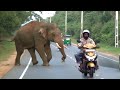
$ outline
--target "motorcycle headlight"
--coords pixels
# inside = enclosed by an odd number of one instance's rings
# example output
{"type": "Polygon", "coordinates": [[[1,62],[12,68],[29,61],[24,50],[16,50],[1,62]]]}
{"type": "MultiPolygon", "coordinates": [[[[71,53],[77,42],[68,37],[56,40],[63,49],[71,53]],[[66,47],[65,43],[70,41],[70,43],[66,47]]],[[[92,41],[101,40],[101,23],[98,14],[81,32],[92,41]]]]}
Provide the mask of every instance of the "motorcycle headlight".
{"type": "Polygon", "coordinates": [[[87,52],[87,55],[91,57],[95,55],[95,53],[93,52],[87,52]]]}

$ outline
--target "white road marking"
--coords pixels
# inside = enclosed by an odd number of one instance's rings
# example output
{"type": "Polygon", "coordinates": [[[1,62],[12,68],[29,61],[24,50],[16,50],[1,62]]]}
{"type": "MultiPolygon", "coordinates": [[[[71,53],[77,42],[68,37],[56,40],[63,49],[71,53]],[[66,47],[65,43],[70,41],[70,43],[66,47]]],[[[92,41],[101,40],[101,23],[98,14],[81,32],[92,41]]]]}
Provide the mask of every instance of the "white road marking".
{"type": "MultiPolygon", "coordinates": [[[[68,54],[67,57],[68,57],[75,62],[77,61],[70,56],[68,54]]],[[[99,55],[99,56],[109,59],[113,61],[116,61],[114,60],[101,55],[99,55]]],[[[79,66],[75,65],[76,68],[79,68],[77,67],[79,66]]],[[[97,73],[95,76],[99,76],[97,73]]],[[[56,46],[52,45],[53,46],[57,48],[56,46]]],[[[103,79],[105,78],[101,78],[99,79],[103,79]]],[[[75,46],[74,45],[74,47],[75,47],[75,46]]]]}
{"type": "MultiPolygon", "coordinates": [[[[52,45],[53,47],[57,48],[59,48],[54,45],[52,45]]],[[[69,49],[67,46],[66,49],[69,49]]]]}
{"type": "MultiPolygon", "coordinates": [[[[21,75],[19,79],[22,79],[26,72],[32,60],[32,59],[31,57],[26,67],[21,75]]],[[[101,55],[99,55],[99,56],[109,59],[113,61],[117,62],[119,62],[114,60],[101,55]]],[[[71,57],[72,56],[66,55],[75,62],[77,61],[71,57]]],[[[53,47],[58,48],[56,46],[52,45],[53,47]]],[[[96,74],[96,76],[100,76],[98,75],[96,74]]],[[[105,78],[101,78],[99,79],[103,79],[105,78]]]]}
{"type": "MultiPolygon", "coordinates": [[[[66,55],[75,62],[77,61],[71,57],[72,56],[66,55]]],[[[75,65],[75,66],[77,69],[79,65],[75,65]]],[[[98,74],[94,75],[98,77],[99,75],[98,74]]],[[[103,79],[105,78],[101,78],[99,79],[103,79]]]]}
{"type": "MultiPolygon", "coordinates": [[[[106,58],[110,60],[116,62],[120,62],[113,59],[106,57],[102,55],[98,55],[98,56],[102,56],[100,57],[106,58]]],[[[73,47],[77,47],[75,46],[73,45],[73,47]]]]}
{"type": "Polygon", "coordinates": [[[66,55],[75,62],[77,61],[71,57],[72,56],[66,55]]]}
{"type": "MultiPolygon", "coordinates": [[[[110,60],[116,62],[120,62],[113,59],[106,57],[102,55],[98,55],[98,56],[102,56],[100,57],[106,58],[110,60]]],[[[75,46],[73,45],[73,47],[77,47],[75,46]]]]}
{"type": "MultiPolygon", "coordinates": [[[[72,56],[66,55],[75,62],[77,61],[71,57],[72,56]]],[[[51,45],[56,48],[58,48],[54,45],[51,45]]]]}
{"type": "Polygon", "coordinates": [[[26,72],[32,60],[32,59],[31,57],[26,67],[21,75],[19,79],[22,79],[26,72]]]}
{"type": "Polygon", "coordinates": [[[106,58],[110,60],[116,62],[120,62],[113,59],[106,57],[102,55],[97,55],[102,57],[105,58],[106,58]]]}
{"type": "Polygon", "coordinates": [[[97,73],[95,76],[99,76],[97,73]]]}
{"type": "MultiPolygon", "coordinates": [[[[77,61],[70,56],[68,54],[67,57],[68,57],[75,62],[77,61]]],[[[58,48],[56,46],[52,45],[53,47],[58,48]]]]}

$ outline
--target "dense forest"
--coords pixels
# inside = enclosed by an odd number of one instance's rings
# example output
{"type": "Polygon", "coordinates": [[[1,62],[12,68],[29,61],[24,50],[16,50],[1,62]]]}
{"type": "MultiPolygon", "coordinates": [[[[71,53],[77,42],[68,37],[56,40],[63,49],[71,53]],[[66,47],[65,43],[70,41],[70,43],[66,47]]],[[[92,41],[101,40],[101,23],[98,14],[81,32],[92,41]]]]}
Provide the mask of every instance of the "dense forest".
{"type": "MultiPolygon", "coordinates": [[[[91,36],[95,41],[106,44],[112,46],[114,46],[115,40],[115,32],[114,34],[115,30],[115,11],[84,11],[83,16],[83,29],[87,29],[90,30],[91,34],[91,36]]],[[[81,11],[67,11],[67,34],[71,34],[74,38],[78,38],[80,37],[81,21],[81,11]]],[[[61,30],[64,35],[65,29],[65,11],[57,11],[54,17],[52,17],[52,22],[57,23],[61,30]]],[[[120,36],[120,21],[119,19],[119,26],[118,24],[119,28],[118,26],[119,32],[119,38],[120,36]]],[[[120,14],[119,12],[119,16],[120,18],[120,14]]],[[[120,43],[120,38],[119,41],[120,43]]]]}

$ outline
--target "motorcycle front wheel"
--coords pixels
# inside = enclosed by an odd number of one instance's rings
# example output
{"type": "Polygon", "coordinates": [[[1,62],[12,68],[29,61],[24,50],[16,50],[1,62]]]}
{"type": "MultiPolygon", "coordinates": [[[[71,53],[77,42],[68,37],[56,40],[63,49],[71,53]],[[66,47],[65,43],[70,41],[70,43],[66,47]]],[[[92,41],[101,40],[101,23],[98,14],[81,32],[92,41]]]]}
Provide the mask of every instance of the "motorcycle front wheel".
{"type": "Polygon", "coordinates": [[[93,78],[95,68],[94,70],[94,68],[90,68],[90,73],[89,71],[90,78],[93,78]]]}
{"type": "Polygon", "coordinates": [[[85,71],[84,76],[87,76],[87,72],[86,73],[85,71]]]}

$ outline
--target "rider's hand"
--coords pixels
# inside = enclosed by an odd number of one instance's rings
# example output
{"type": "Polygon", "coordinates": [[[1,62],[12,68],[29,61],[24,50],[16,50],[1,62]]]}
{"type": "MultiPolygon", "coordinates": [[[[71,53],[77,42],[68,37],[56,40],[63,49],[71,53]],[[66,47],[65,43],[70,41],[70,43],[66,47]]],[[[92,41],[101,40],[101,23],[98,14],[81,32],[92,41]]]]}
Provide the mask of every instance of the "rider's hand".
{"type": "Polygon", "coordinates": [[[79,49],[81,49],[83,46],[83,44],[81,43],[79,43],[77,44],[79,49]]]}
{"type": "Polygon", "coordinates": [[[78,43],[78,47],[81,47],[83,45],[80,43],[78,43]]]}

